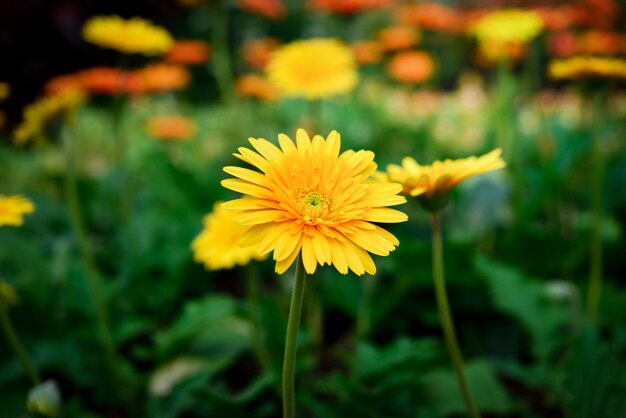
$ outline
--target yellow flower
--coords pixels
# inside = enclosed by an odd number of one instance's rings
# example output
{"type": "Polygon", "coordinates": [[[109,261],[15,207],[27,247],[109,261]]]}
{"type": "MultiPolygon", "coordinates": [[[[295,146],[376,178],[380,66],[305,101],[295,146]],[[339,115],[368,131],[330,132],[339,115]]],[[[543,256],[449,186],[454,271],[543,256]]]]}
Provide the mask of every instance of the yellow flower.
{"type": "Polygon", "coordinates": [[[276,50],[273,54],[267,69],[269,79],[287,96],[299,96],[308,99],[320,99],[350,92],[355,86],[358,80],[357,68],[353,53],[349,47],[337,40],[331,39],[312,39],[292,42],[276,50]]]}
{"type": "Polygon", "coordinates": [[[506,9],[492,12],[485,15],[470,27],[470,32],[476,36],[480,42],[516,42],[527,43],[540,34],[543,29],[544,25],[540,15],[534,11],[519,9],[506,9]]]}
{"type": "Polygon", "coordinates": [[[554,60],[550,63],[549,68],[550,77],[557,79],[605,78],[626,78],[626,60],[617,58],[611,58],[588,56],[578,56],[573,58],[554,60]]]}
{"type": "Polygon", "coordinates": [[[8,83],[4,82],[0,82],[0,101],[3,101],[7,99],[10,95],[10,87],[8,83]]]}
{"type": "Polygon", "coordinates": [[[18,227],[23,225],[23,215],[33,213],[35,209],[34,204],[28,199],[18,195],[8,196],[0,195],[0,226],[13,226],[18,227]]]}
{"type": "Polygon", "coordinates": [[[212,213],[206,215],[203,220],[204,228],[202,232],[193,240],[191,247],[194,254],[194,260],[199,263],[203,263],[207,269],[211,270],[228,269],[232,268],[236,265],[245,265],[253,258],[259,260],[265,258],[255,246],[245,247],[239,247],[240,239],[247,228],[241,225],[233,220],[235,213],[222,208],[220,203],[215,203],[212,213]]]}
{"type": "Polygon", "coordinates": [[[90,19],[83,27],[83,36],[87,41],[102,47],[114,49],[123,53],[139,53],[147,55],[159,55],[167,53],[173,44],[173,39],[166,29],[155,25],[148,21],[137,17],[126,20],[118,16],[113,15],[111,16],[97,16],[90,19]]]}
{"type": "Polygon", "coordinates": [[[59,117],[70,116],[86,99],[86,94],[79,90],[72,89],[64,91],[59,94],[42,98],[26,107],[23,113],[23,121],[14,131],[13,138],[15,143],[22,144],[33,139],[38,139],[42,137],[49,122],[59,117]]]}
{"type": "Polygon", "coordinates": [[[364,150],[340,152],[340,135],[333,130],[326,139],[317,134],[311,139],[303,129],[298,129],[295,142],[282,133],[278,135],[280,149],[265,139],[248,138],[255,151],[241,146],[235,156],[259,169],[258,171],[237,167],[225,167],[224,171],[238,178],[222,180],[222,185],[246,196],[221,204],[224,208],[237,211],[234,220],[250,228],[243,235],[240,246],[256,245],[263,254],[273,251],[276,272],[280,274],[286,271],[300,253],[307,273],[313,274],[318,264],[333,264],[341,274],[346,274],[349,269],[358,275],[375,273],[376,267],[369,252],[386,257],[399,243],[395,236],[372,222],[403,222],[408,219],[404,213],[386,207],[405,203],[405,198],[396,194],[402,190],[401,185],[369,182],[370,177],[376,170],[373,152],[364,150]]]}
{"type": "Polygon", "coordinates": [[[431,165],[420,165],[412,157],[405,157],[402,161],[402,166],[392,164],[387,166],[387,177],[389,181],[402,184],[404,194],[419,198],[420,202],[426,209],[437,211],[444,207],[447,203],[450,191],[454,186],[471,177],[487,172],[503,168],[507,165],[501,158],[502,149],[496,149],[480,157],[470,157],[465,159],[436,161],[431,165]]]}

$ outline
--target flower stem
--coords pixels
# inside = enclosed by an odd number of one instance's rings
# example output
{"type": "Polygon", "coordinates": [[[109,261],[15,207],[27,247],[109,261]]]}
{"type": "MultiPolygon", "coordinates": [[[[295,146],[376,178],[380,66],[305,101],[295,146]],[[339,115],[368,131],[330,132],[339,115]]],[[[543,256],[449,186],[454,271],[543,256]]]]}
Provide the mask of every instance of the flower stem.
{"type": "Polygon", "coordinates": [[[599,107],[601,102],[599,100],[590,105],[590,114],[591,145],[592,182],[591,189],[591,211],[590,260],[590,270],[587,306],[587,312],[591,324],[597,321],[602,284],[603,251],[602,240],[603,202],[604,161],[600,147],[599,128],[600,123],[596,120],[601,112],[599,107]]]}
{"type": "Polygon", "coordinates": [[[295,418],[295,369],[298,333],[305,288],[305,270],[301,258],[299,254],[296,264],[295,280],[292,295],[287,327],[283,368],[282,384],[283,396],[283,418],[295,418]]]}
{"type": "Polygon", "coordinates": [[[74,138],[70,138],[69,130],[67,126],[71,123],[68,121],[64,130],[63,142],[66,160],[66,171],[65,182],[67,203],[69,209],[70,221],[76,237],[79,253],[83,262],[87,279],[89,295],[94,306],[102,345],[107,359],[115,375],[117,371],[117,355],[111,331],[103,288],[102,279],[96,268],[92,250],[87,236],[80,204],[76,179],[76,159],[74,149],[74,138]]]}
{"type": "Polygon", "coordinates": [[[445,342],[457,377],[458,383],[468,410],[469,415],[473,418],[480,418],[481,414],[472,396],[465,376],[462,355],[458,345],[454,323],[450,311],[446,290],[444,271],[443,253],[440,220],[440,216],[438,212],[434,212],[431,217],[432,225],[433,269],[433,276],[438,309],[445,342]]]}
{"type": "Polygon", "coordinates": [[[23,346],[13,326],[9,316],[8,307],[0,296],[0,320],[3,331],[11,347],[17,356],[26,372],[35,385],[39,384],[41,380],[38,372],[32,361],[23,346]]]}
{"type": "Polygon", "coordinates": [[[214,58],[213,60],[216,80],[223,101],[231,102],[234,97],[234,94],[231,56],[228,41],[228,14],[227,5],[222,1],[217,1],[211,11],[212,19],[211,25],[212,29],[211,37],[214,49],[214,58]]]}

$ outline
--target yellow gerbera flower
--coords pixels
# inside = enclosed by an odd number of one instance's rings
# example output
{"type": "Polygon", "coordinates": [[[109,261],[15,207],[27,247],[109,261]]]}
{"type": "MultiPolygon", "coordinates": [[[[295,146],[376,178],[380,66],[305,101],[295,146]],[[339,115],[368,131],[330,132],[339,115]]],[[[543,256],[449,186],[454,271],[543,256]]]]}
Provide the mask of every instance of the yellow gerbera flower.
{"type": "Polygon", "coordinates": [[[34,203],[28,199],[19,195],[9,196],[0,195],[0,226],[13,226],[18,227],[23,225],[23,215],[33,213],[35,209],[34,203]]]}
{"type": "Polygon", "coordinates": [[[333,264],[342,275],[351,270],[358,275],[375,273],[376,267],[369,253],[387,256],[399,243],[395,236],[372,222],[403,222],[408,219],[404,213],[386,207],[405,203],[405,198],[396,194],[403,190],[400,184],[373,183],[367,180],[376,170],[373,152],[364,150],[340,152],[340,135],[333,130],[326,139],[319,135],[310,138],[303,129],[298,129],[295,143],[285,134],[278,134],[280,149],[265,139],[248,138],[255,151],[242,147],[235,156],[259,169],[262,172],[238,167],[225,167],[224,171],[238,178],[223,180],[221,185],[247,196],[221,204],[225,208],[237,211],[235,221],[250,227],[244,234],[240,246],[256,245],[263,254],[273,251],[277,274],[285,272],[301,252],[306,273],[313,274],[318,264],[333,264]]]}
{"type": "Polygon", "coordinates": [[[274,52],[267,68],[268,78],[287,96],[299,96],[308,99],[320,99],[350,92],[356,86],[358,79],[357,66],[351,49],[339,41],[332,39],[313,39],[292,42],[278,49],[274,52]]]}
{"type": "Polygon", "coordinates": [[[578,56],[573,58],[554,60],[550,63],[549,68],[550,77],[557,79],[567,79],[598,78],[626,78],[626,60],[617,58],[612,58],[588,56],[578,56]]]}
{"type": "Polygon", "coordinates": [[[23,122],[14,130],[13,137],[15,143],[22,144],[30,140],[38,139],[44,134],[46,127],[50,121],[58,117],[69,116],[86,100],[86,95],[82,91],[73,89],[64,91],[59,94],[42,98],[26,107],[23,113],[23,122]]]}
{"type": "Polygon", "coordinates": [[[110,16],[96,16],[87,21],[83,28],[83,36],[87,41],[102,47],[114,49],[123,53],[139,53],[147,55],[159,55],[167,53],[173,44],[173,39],[166,29],[155,25],[144,19],[135,17],[127,20],[115,15],[110,16]]]}
{"type": "Polygon", "coordinates": [[[481,42],[516,42],[527,43],[540,34],[543,29],[544,25],[543,21],[538,13],[530,10],[516,9],[506,9],[492,12],[485,15],[470,27],[470,32],[481,42]]]}
{"type": "Polygon", "coordinates": [[[234,212],[222,208],[218,202],[213,207],[213,212],[206,215],[203,220],[204,226],[203,230],[192,242],[191,247],[194,254],[194,260],[205,265],[208,270],[230,269],[237,265],[245,265],[253,258],[259,260],[265,258],[258,250],[255,246],[245,247],[240,247],[238,244],[243,234],[247,228],[241,225],[233,220],[234,212]]]}
{"type": "Polygon", "coordinates": [[[501,157],[502,149],[496,149],[480,157],[470,157],[465,159],[436,161],[431,165],[420,165],[412,157],[405,157],[402,161],[402,166],[391,164],[387,166],[387,177],[389,181],[402,184],[404,194],[420,198],[420,202],[427,210],[438,210],[447,204],[450,190],[455,186],[468,178],[487,172],[503,168],[507,165],[501,157]]]}

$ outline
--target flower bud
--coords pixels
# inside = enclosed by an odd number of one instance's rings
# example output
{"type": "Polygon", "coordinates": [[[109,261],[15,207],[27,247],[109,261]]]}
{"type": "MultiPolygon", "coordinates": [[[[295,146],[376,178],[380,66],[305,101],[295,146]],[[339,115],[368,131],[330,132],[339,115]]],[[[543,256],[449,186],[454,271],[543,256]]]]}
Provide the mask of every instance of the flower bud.
{"type": "Polygon", "coordinates": [[[30,390],[27,401],[27,408],[29,412],[39,414],[48,417],[57,417],[61,408],[61,396],[58,388],[55,382],[51,380],[47,381],[39,384],[30,390]]]}

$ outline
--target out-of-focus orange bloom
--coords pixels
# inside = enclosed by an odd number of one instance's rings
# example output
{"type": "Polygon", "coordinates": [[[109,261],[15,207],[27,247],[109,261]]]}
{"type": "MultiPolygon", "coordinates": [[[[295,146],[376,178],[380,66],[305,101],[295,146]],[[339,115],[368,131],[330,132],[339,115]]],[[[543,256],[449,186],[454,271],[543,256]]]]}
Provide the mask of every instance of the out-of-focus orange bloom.
{"type": "Polygon", "coordinates": [[[69,90],[84,89],[79,74],[71,74],[67,75],[63,75],[57,76],[49,80],[44,86],[44,93],[47,95],[53,95],[62,93],[69,90]]]}
{"type": "Polygon", "coordinates": [[[399,7],[396,13],[396,18],[398,22],[404,25],[415,25],[435,31],[450,32],[457,32],[463,29],[463,22],[460,14],[453,9],[436,3],[422,3],[418,4],[409,4],[399,7]]]}
{"type": "Polygon", "coordinates": [[[405,83],[417,84],[428,80],[434,72],[435,67],[433,59],[430,55],[424,52],[416,51],[404,51],[398,53],[391,58],[387,68],[389,74],[398,81],[405,83]]]}
{"type": "Polygon", "coordinates": [[[172,115],[166,115],[162,116],[156,116],[149,119],[146,124],[146,132],[151,136],[157,139],[169,141],[180,141],[189,139],[195,135],[197,131],[197,128],[194,122],[184,116],[172,115]]]}
{"type": "Polygon", "coordinates": [[[576,55],[577,51],[577,43],[576,36],[571,32],[556,32],[558,33],[551,34],[548,39],[548,47],[552,55],[559,57],[567,57],[571,56],[576,55]]]}
{"type": "Polygon", "coordinates": [[[539,14],[543,20],[545,29],[549,31],[561,31],[570,28],[574,22],[574,18],[571,7],[541,7],[532,9],[539,14]]]}
{"type": "Polygon", "coordinates": [[[393,51],[410,48],[416,45],[420,39],[420,34],[417,29],[409,26],[393,26],[381,30],[378,34],[378,38],[384,50],[389,51],[393,51]]]}
{"type": "Polygon", "coordinates": [[[479,66],[488,67],[503,62],[515,64],[520,62],[525,55],[527,50],[526,44],[522,42],[506,42],[488,41],[490,42],[479,42],[477,59],[479,66]]]}
{"type": "Polygon", "coordinates": [[[188,86],[190,79],[190,74],[184,67],[171,64],[159,63],[157,64],[152,64],[140,70],[135,71],[129,74],[127,85],[130,93],[147,93],[173,91],[183,89],[188,86]]]}
{"type": "Polygon", "coordinates": [[[184,65],[196,65],[204,63],[210,59],[211,53],[210,46],[206,42],[198,40],[176,40],[166,56],[165,60],[170,63],[184,65]]]}
{"type": "Polygon", "coordinates": [[[314,10],[320,12],[334,13],[347,14],[345,15],[353,14],[370,10],[387,8],[393,4],[394,0],[309,0],[309,7],[314,10]]]}
{"type": "Polygon", "coordinates": [[[577,34],[570,32],[561,32],[551,35],[548,43],[550,51],[554,56],[563,58],[578,55],[618,55],[622,53],[626,53],[626,35],[613,32],[603,31],[590,31],[577,34]]]}
{"type": "Polygon", "coordinates": [[[358,41],[351,44],[352,49],[354,53],[355,58],[358,64],[363,65],[375,64],[381,61],[383,52],[382,47],[380,43],[376,41],[358,41]]]}
{"type": "Polygon", "coordinates": [[[273,52],[280,47],[280,42],[273,38],[263,38],[257,40],[249,41],[244,43],[242,49],[243,60],[251,67],[257,70],[264,71],[271,59],[273,52]]]}
{"type": "Polygon", "coordinates": [[[274,101],[280,99],[280,91],[266,78],[256,74],[247,74],[239,77],[236,82],[236,89],[238,94],[243,97],[250,97],[265,101],[274,101]]]}
{"type": "Polygon", "coordinates": [[[127,77],[126,73],[114,68],[100,67],[95,67],[95,68],[84,70],[76,73],[76,76],[79,81],[80,86],[86,91],[98,94],[116,94],[124,91],[126,83],[127,77]]]}
{"type": "Polygon", "coordinates": [[[241,8],[249,12],[271,19],[279,19],[285,16],[286,12],[285,6],[281,0],[238,0],[238,3],[241,8]]]}

